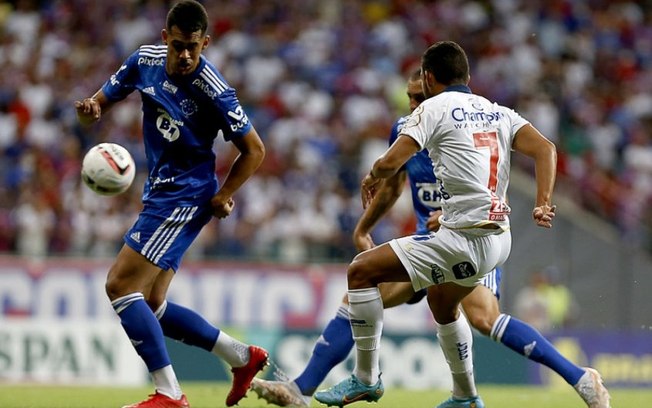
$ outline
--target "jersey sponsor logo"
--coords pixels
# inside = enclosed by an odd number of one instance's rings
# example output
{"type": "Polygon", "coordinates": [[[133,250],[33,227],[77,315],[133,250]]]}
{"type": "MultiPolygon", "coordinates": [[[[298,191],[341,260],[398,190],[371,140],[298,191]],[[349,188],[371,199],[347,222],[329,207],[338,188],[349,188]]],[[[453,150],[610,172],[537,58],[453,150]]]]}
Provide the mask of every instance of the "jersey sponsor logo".
{"type": "Polygon", "coordinates": [[[176,94],[178,90],[178,87],[170,83],[166,80],[165,80],[163,84],[163,88],[164,90],[173,94],[176,94]]]}
{"type": "Polygon", "coordinates": [[[489,123],[497,121],[504,117],[504,114],[500,112],[490,112],[474,111],[470,112],[465,110],[464,108],[459,107],[452,109],[451,114],[454,121],[461,122],[484,122],[489,123]]]}
{"type": "Polygon", "coordinates": [[[179,128],[184,126],[184,122],[172,118],[169,113],[159,108],[158,110],[159,114],[156,121],[156,126],[159,131],[166,140],[172,142],[178,139],[180,135],[180,130],[179,128]]]}
{"type": "Polygon", "coordinates": [[[441,199],[441,196],[439,192],[439,187],[440,187],[438,183],[415,183],[415,185],[418,189],[417,191],[417,195],[420,201],[425,205],[429,207],[438,208],[440,207],[439,203],[441,199]]]}
{"type": "Polygon", "coordinates": [[[445,282],[446,281],[444,272],[443,271],[438,265],[434,264],[432,265],[431,266],[431,277],[434,284],[440,284],[445,282]]]}
{"type": "Polygon", "coordinates": [[[233,132],[235,132],[243,128],[248,124],[249,120],[247,116],[244,112],[241,106],[238,105],[235,111],[227,111],[227,115],[236,121],[235,123],[230,123],[230,127],[233,132]]]}
{"type": "Polygon", "coordinates": [[[162,58],[141,57],[140,57],[139,56],[137,63],[138,65],[157,66],[163,66],[164,64],[164,59],[162,58]]]}
{"type": "Polygon", "coordinates": [[[453,124],[454,128],[459,129],[469,129],[482,128],[493,125],[493,123],[497,122],[504,117],[504,114],[500,112],[495,112],[467,111],[463,108],[454,108],[451,112],[452,119],[458,123],[453,124]]]}
{"type": "Polygon", "coordinates": [[[192,85],[194,85],[201,89],[209,98],[214,99],[219,95],[218,91],[206,82],[199,78],[197,78],[193,80],[192,85]]]}
{"type": "Polygon", "coordinates": [[[472,264],[468,262],[462,262],[453,266],[452,269],[455,278],[459,280],[468,278],[473,276],[477,273],[472,264]]]}
{"type": "Polygon", "coordinates": [[[112,86],[116,86],[116,85],[120,84],[120,82],[117,78],[117,75],[123,70],[127,68],[127,66],[123,64],[118,70],[115,74],[111,75],[110,79],[109,80],[112,86]]]}
{"type": "Polygon", "coordinates": [[[153,179],[150,178],[150,182],[152,187],[152,189],[154,189],[161,186],[161,185],[170,184],[175,182],[175,178],[173,177],[162,179],[159,177],[157,177],[153,179]]]}

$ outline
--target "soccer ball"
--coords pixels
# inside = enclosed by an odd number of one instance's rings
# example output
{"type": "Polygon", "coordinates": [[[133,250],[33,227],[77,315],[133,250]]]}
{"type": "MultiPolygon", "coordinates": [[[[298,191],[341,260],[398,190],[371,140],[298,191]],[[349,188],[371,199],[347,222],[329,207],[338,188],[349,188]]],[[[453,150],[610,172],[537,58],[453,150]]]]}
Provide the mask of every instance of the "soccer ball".
{"type": "Polygon", "coordinates": [[[84,183],[92,190],[100,195],[111,196],[125,192],[131,185],[134,179],[136,170],[134,161],[130,153],[124,147],[114,143],[101,143],[92,147],[86,154],[82,162],[81,177],[84,183]]]}

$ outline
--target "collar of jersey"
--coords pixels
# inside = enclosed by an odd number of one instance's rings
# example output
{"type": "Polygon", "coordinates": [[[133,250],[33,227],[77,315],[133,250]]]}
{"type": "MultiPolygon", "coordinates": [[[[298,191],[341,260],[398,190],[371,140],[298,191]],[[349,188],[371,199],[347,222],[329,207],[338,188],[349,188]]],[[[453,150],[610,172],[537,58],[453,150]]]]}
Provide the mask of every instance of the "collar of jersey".
{"type": "Polygon", "coordinates": [[[468,86],[459,84],[457,85],[451,85],[445,88],[443,92],[455,92],[472,93],[471,89],[468,86]]]}

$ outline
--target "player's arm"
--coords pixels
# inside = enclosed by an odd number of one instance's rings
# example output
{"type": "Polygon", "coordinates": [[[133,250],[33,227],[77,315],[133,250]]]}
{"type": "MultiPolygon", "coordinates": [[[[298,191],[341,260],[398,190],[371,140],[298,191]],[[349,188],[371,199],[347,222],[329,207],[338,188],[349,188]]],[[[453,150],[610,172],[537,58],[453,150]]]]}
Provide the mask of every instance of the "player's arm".
{"type": "Polygon", "coordinates": [[[75,101],[74,103],[79,123],[86,126],[96,122],[100,120],[102,114],[108,111],[115,103],[109,101],[101,89],[92,96],[79,101],[75,101]]]}
{"type": "Polygon", "coordinates": [[[356,248],[359,252],[372,248],[374,245],[370,233],[376,224],[391,208],[400,196],[407,177],[407,171],[402,169],[392,176],[385,179],[380,183],[375,196],[371,203],[366,207],[354,230],[353,239],[356,248]]]}
{"type": "Polygon", "coordinates": [[[556,177],[557,155],[555,145],[541,134],[536,128],[528,124],[519,129],[516,134],[513,144],[513,149],[534,159],[535,163],[535,173],[537,189],[536,200],[535,206],[533,210],[533,216],[535,223],[539,226],[548,228],[552,227],[552,221],[554,217],[555,206],[552,203],[552,194],[556,177]]]}
{"type": "Polygon", "coordinates": [[[240,152],[234,161],[219,190],[211,201],[215,217],[223,218],[229,215],[234,205],[233,196],[238,189],[251,177],[261,164],[265,156],[265,147],[256,130],[252,127],[251,129],[245,136],[232,139],[232,142],[240,152]]]}
{"type": "Polygon", "coordinates": [[[375,161],[370,172],[365,177],[362,181],[361,191],[363,206],[366,209],[377,192],[381,179],[386,179],[396,174],[411,157],[421,149],[418,143],[412,137],[405,135],[399,135],[395,142],[375,161]]]}

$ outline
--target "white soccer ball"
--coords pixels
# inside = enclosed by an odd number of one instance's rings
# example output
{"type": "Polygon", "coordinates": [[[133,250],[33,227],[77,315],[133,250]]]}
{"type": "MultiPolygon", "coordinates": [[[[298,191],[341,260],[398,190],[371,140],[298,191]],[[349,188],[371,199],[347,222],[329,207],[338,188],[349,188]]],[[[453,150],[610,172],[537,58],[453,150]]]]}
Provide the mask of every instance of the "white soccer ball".
{"type": "Polygon", "coordinates": [[[84,183],[92,190],[101,195],[110,196],[119,194],[125,192],[131,185],[135,177],[136,170],[134,161],[129,151],[122,146],[114,143],[101,143],[92,147],[85,156],[82,163],[81,177],[84,183]]]}

